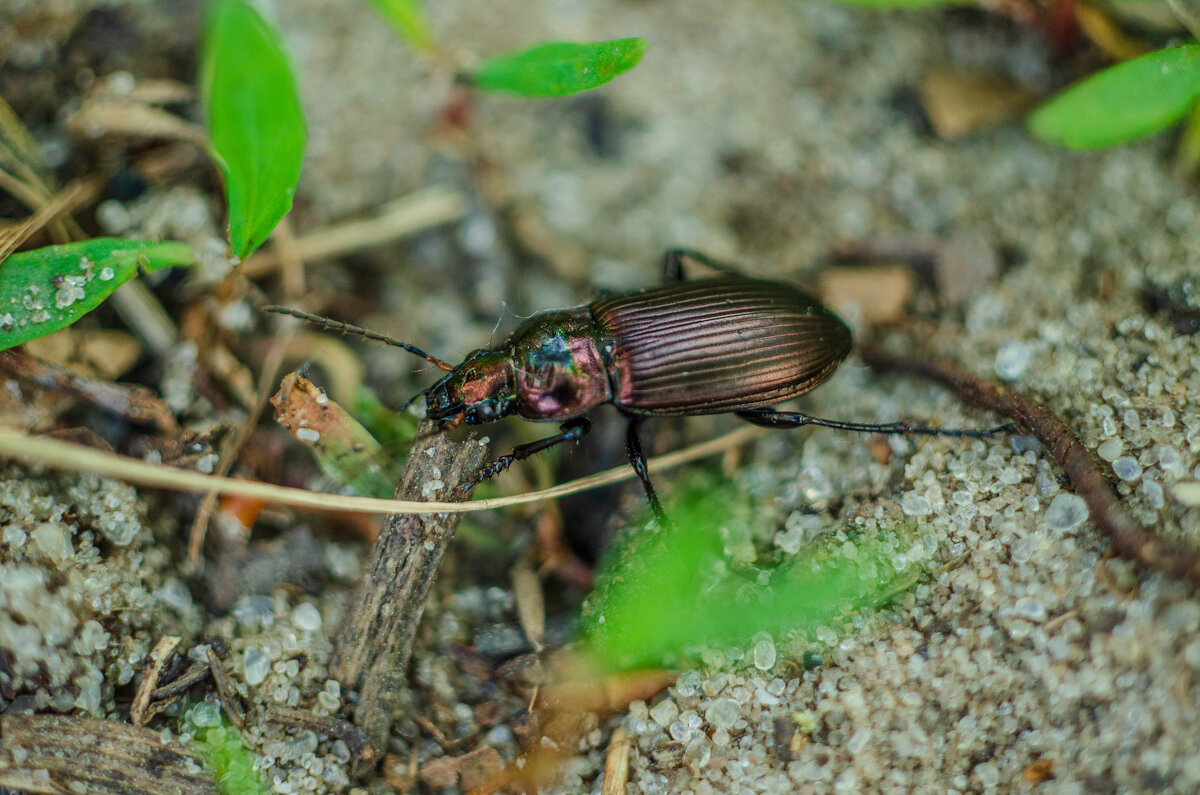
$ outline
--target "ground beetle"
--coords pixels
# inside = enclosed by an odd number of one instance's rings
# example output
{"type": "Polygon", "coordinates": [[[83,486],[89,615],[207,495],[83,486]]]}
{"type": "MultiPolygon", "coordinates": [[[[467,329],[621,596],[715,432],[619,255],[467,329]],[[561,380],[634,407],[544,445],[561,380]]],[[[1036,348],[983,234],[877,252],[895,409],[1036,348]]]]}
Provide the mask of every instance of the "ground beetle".
{"type": "Polygon", "coordinates": [[[457,367],[404,343],[349,325],[279,307],[267,310],[297,316],[331,328],[390,343],[426,359],[448,373],[424,393],[428,418],[439,423],[439,431],[465,423],[478,426],[513,414],[531,421],[560,421],[560,433],[516,448],[488,465],[465,489],[499,473],[518,461],[561,443],[582,438],[591,428],[584,414],[602,403],[613,403],[628,419],[626,446],[628,457],[660,522],[666,518],[649,478],[636,427],[643,416],[733,413],[754,424],[780,429],[811,425],[864,432],[980,436],[995,432],[933,429],[904,423],[869,424],[821,419],[798,412],[780,412],[769,407],[807,392],[829,378],[851,350],[851,333],[843,321],[811,295],[788,284],[748,278],[696,252],[676,248],[664,256],[664,286],[604,296],[585,306],[537,313],[498,346],[475,350],[457,367]],[[714,277],[687,281],[682,268],[692,259],[720,272],[714,277]]]}

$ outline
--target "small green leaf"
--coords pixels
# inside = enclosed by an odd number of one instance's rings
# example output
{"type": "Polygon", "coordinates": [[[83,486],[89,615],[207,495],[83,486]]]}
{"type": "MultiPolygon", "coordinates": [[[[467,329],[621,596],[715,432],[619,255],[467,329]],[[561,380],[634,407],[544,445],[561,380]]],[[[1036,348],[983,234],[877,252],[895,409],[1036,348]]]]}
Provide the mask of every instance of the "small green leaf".
{"type": "Polygon", "coordinates": [[[234,255],[244,259],[260,245],[291,208],[306,143],[305,122],[291,65],[278,34],[249,6],[240,0],[217,0],[208,17],[200,77],[201,91],[213,156],[224,175],[229,212],[231,245],[234,255]]]}
{"type": "Polygon", "coordinates": [[[368,0],[404,40],[420,51],[429,52],[435,49],[434,39],[423,8],[418,0],[368,0]]]}
{"type": "Polygon", "coordinates": [[[598,87],[634,67],[640,60],[647,46],[642,38],[625,38],[595,43],[544,43],[523,51],[499,56],[485,61],[471,78],[471,83],[479,89],[514,93],[526,96],[549,97],[565,96],[598,87]]]}
{"type": "Polygon", "coordinates": [[[870,534],[847,529],[814,541],[778,567],[736,572],[722,549],[748,544],[758,517],[752,513],[738,517],[733,489],[710,480],[693,482],[670,510],[673,527],[637,533],[616,543],[600,575],[580,622],[585,648],[596,665],[606,671],[677,665],[690,649],[706,645],[720,648],[748,643],[760,631],[781,638],[800,632],[814,637],[824,628],[840,635],[848,615],[882,604],[914,586],[925,575],[922,560],[930,554],[923,545],[921,527],[903,520],[870,534]]]}
{"type": "Polygon", "coordinates": [[[1028,121],[1029,130],[1038,138],[1075,149],[1094,149],[1132,141],[1163,129],[1179,120],[1200,95],[1200,45],[1194,44],[1160,50],[1109,68],[1068,88],[1033,112],[1028,121]]]}
{"type": "Polygon", "coordinates": [[[95,308],[120,286],[135,276],[139,266],[149,272],[168,267],[192,264],[195,255],[187,245],[175,242],[155,242],[110,238],[97,238],[81,242],[42,248],[12,255],[0,263],[0,351],[64,328],[95,308]]]}

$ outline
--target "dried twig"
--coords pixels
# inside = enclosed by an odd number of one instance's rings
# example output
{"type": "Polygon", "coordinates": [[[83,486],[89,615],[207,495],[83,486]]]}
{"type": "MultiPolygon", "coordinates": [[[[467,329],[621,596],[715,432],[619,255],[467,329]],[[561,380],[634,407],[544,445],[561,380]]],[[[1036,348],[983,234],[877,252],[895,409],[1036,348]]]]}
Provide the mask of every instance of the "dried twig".
{"type": "Polygon", "coordinates": [[[263,719],[268,722],[299,729],[310,730],[323,736],[341,739],[349,749],[353,758],[363,762],[371,762],[374,757],[365,733],[349,722],[336,718],[319,716],[304,709],[284,707],[271,707],[263,710],[263,719]]]}
{"type": "Polygon", "coordinates": [[[945,361],[931,361],[895,355],[876,349],[870,348],[861,351],[862,358],[876,370],[905,372],[933,380],[953,390],[961,400],[1012,418],[1019,426],[1038,439],[1052,454],[1088,506],[1092,521],[1110,536],[1115,551],[1174,577],[1200,582],[1200,551],[1175,544],[1159,537],[1152,531],[1138,526],[1126,515],[1092,455],[1073,432],[1056,416],[1036,401],[978,378],[945,361]]]}
{"type": "MultiPolygon", "coordinates": [[[[429,591],[461,516],[457,514],[434,514],[423,516],[399,514],[390,517],[375,544],[351,602],[351,611],[340,638],[332,672],[345,688],[360,693],[354,717],[355,723],[366,731],[376,752],[382,756],[391,725],[393,707],[402,685],[417,626],[429,591]]],[[[428,495],[431,490],[454,496],[459,486],[477,475],[487,449],[472,437],[458,444],[443,434],[432,436],[412,447],[396,495],[412,498],[428,495]]]]}
{"type": "Polygon", "coordinates": [[[181,640],[180,636],[163,636],[158,641],[147,659],[142,679],[139,684],[131,707],[130,718],[131,723],[137,726],[143,725],[146,720],[147,709],[154,694],[159,676],[167,660],[181,640]]]}
{"type": "Polygon", "coordinates": [[[2,715],[0,719],[0,788],[10,788],[26,792],[58,794],[72,792],[162,795],[184,793],[217,793],[217,788],[202,757],[172,736],[163,732],[113,721],[58,715],[2,715]]]}

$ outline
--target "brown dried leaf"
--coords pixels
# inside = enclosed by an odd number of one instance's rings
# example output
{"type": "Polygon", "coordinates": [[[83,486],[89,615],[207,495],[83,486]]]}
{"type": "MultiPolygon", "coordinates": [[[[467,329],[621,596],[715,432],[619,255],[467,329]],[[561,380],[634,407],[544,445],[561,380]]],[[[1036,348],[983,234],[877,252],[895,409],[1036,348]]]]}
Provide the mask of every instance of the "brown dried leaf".
{"type": "Polygon", "coordinates": [[[528,555],[523,555],[513,567],[510,573],[513,586],[518,620],[526,637],[536,652],[540,652],[544,647],[543,643],[545,628],[545,607],[541,581],[531,565],[528,555]]]}
{"type": "Polygon", "coordinates": [[[940,67],[928,71],[919,82],[918,91],[924,109],[936,134],[944,140],[952,140],[995,126],[1017,116],[1033,104],[1035,98],[1030,92],[993,76],[951,67],[940,67]]]}
{"type": "Polygon", "coordinates": [[[162,109],[127,99],[106,98],[87,99],[77,112],[68,119],[68,126],[72,133],[82,138],[95,139],[110,135],[185,141],[203,147],[207,141],[203,128],[162,109]]]}
{"type": "Polygon", "coordinates": [[[911,298],[915,289],[915,278],[911,269],[904,265],[885,265],[832,267],[821,273],[818,282],[818,289],[824,301],[837,312],[845,314],[860,314],[867,323],[875,325],[894,321],[902,317],[904,308],[911,298]]]}
{"type": "Polygon", "coordinates": [[[142,354],[142,346],[132,334],[118,330],[96,329],[81,332],[71,326],[54,333],[25,343],[25,351],[38,359],[67,367],[87,377],[113,381],[128,371],[142,354]]]}
{"type": "Polygon", "coordinates": [[[481,746],[473,751],[457,757],[443,757],[426,762],[420,769],[420,780],[428,786],[436,789],[459,786],[463,790],[471,790],[480,786],[499,773],[503,768],[503,763],[497,751],[489,746],[481,746]]]}

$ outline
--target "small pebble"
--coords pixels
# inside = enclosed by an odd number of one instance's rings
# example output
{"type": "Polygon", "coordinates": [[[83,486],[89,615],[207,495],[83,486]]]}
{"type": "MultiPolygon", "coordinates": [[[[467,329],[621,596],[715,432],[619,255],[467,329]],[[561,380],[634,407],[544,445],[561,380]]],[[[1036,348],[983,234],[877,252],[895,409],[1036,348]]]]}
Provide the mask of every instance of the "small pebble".
{"type": "Polygon", "coordinates": [[[1180,503],[1187,506],[1200,506],[1200,481],[1182,481],[1175,484],[1171,489],[1173,497],[1180,503]]]}
{"type": "Polygon", "coordinates": [[[772,638],[763,638],[756,643],[753,650],[753,662],[756,668],[764,671],[769,670],[774,666],[776,659],[776,648],[772,638]]]}
{"type": "Polygon", "coordinates": [[[243,655],[243,672],[246,683],[250,685],[256,685],[263,682],[270,670],[271,659],[260,649],[252,646],[246,648],[243,655]]]}
{"type": "Polygon", "coordinates": [[[901,509],[905,515],[914,516],[927,516],[932,514],[932,508],[928,499],[921,495],[911,492],[907,492],[901,499],[901,509]]]}
{"type": "Polygon", "coordinates": [[[1096,450],[1098,456],[1102,459],[1110,463],[1116,460],[1120,455],[1123,450],[1124,443],[1120,437],[1115,437],[1107,440],[1100,444],[1096,450]]]}
{"type": "Polygon", "coordinates": [[[321,628],[322,622],[322,618],[320,613],[316,606],[309,602],[303,602],[296,606],[292,612],[292,623],[299,629],[304,631],[315,632],[321,628]]]}
{"type": "Polygon", "coordinates": [[[679,714],[679,710],[677,705],[674,700],[668,698],[661,701],[649,710],[649,717],[661,727],[666,728],[672,725],[676,720],[679,714]]]}
{"type": "Polygon", "coordinates": [[[1052,500],[1045,514],[1045,522],[1050,529],[1065,532],[1075,528],[1088,518],[1089,512],[1085,501],[1077,495],[1068,493],[1061,493],[1052,500]]]}
{"type": "Polygon", "coordinates": [[[1032,361],[1033,351],[1027,343],[1020,341],[1009,341],[1002,344],[997,351],[994,362],[994,369],[997,376],[1003,380],[1010,381],[1017,380],[1025,373],[1032,361]]]}
{"type": "Polygon", "coordinates": [[[1117,477],[1125,481],[1134,481],[1141,477],[1142,472],[1142,468],[1136,459],[1131,456],[1123,456],[1112,462],[1112,468],[1117,477]]]}
{"type": "Polygon", "coordinates": [[[730,729],[738,719],[740,712],[740,705],[731,698],[719,698],[712,701],[705,710],[704,716],[706,721],[716,729],[730,729]]]}

